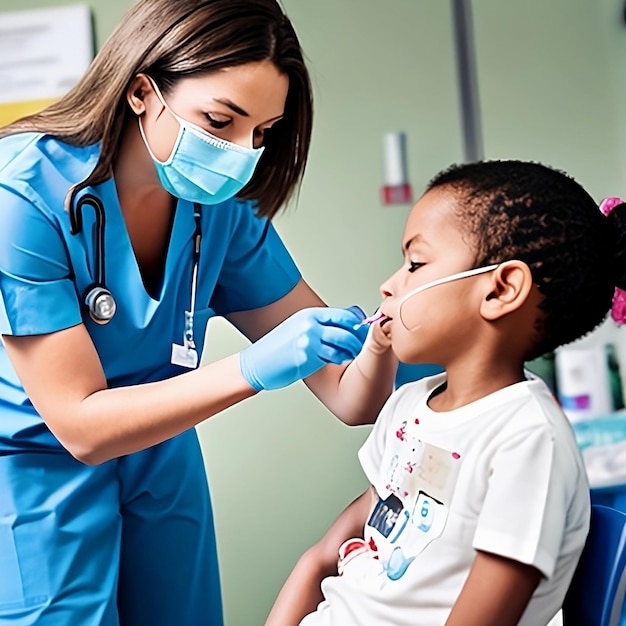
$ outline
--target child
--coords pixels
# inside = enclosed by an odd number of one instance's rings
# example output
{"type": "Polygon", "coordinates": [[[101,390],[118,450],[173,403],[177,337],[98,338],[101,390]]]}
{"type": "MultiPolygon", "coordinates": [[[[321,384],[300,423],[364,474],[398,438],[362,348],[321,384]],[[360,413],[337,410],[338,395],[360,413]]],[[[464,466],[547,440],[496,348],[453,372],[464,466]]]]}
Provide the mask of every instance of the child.
{"type": "MultiPolygon", "coordinates": [[[[495,161],[455,166],[436,176],[408,216],[403,239],[404,265],[382,285],[381,320],[371,329],[376,341],[387,340],[400,361],[411,363],[439,363],[446,372],[402,386],[389,399],[358,456],[371,486],[344,511],[321,541],[302,556],[279,594],[266,626],[357,626],[362,625],[427,626],[544,626],[558,613],[587,537],[590,509],[587,478],[570,424],[544,382],[527,374],[524,363],[590,332],[605,319],[616,285],[626,286],[626,203],[604,216],[584,189],[565,174],[533,162],[495,161]]],[[[350,367],[360,367],[360,355],[350,367]]]]}

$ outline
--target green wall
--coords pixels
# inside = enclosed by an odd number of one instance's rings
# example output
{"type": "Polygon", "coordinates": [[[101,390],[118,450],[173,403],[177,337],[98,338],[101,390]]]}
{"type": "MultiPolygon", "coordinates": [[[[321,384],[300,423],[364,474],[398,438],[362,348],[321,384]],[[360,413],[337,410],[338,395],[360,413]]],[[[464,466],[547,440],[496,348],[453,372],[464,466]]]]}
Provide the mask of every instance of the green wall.
{"type": "MultiPolygon", "coordinates": [[[[410,177],[417,193],[439,169],[463,158],[449,2],[441,0],[283,0],[305,48],[315,87],[316,117],[310,163],[297,208],[291,208],[276,221],[279,229],[309,282],[331,306],[359,304],[371,312],[379,303],[378,286],[400,263],[399,241],[408,206],[383,207],[378,200],[383,173],[382,137],[385,132],[403,130],[408,134],[410,177]]],[[[517,157],[543,161],[572,173],[598,199],[626,189],[626,115],[619,106],[626,95],[626,28],[620,24],[622,0],[475,0],[473,6],[485,151],[487,158],[517,157]]],[[[355,454],[369,429],[343,427],[299,384],[282,391],[260,394],[199,426],[216,512],[227,626],[261,625],[274,597],[297,556],[321,534],[345,504],[365,487],[355,454]]],[[[222,320],[213,320],[209,328],[205,362],[233,352],[245,344],[222,320]]],[[[93,2],[97,43],[102,43],[131,1],[93,2]]],[[[0,11],[69,4],[51,0],[0,0],[0,11]]],[[[624,337],[608,324],[588,341],[615,338],[625,364],[624,337]]]]}

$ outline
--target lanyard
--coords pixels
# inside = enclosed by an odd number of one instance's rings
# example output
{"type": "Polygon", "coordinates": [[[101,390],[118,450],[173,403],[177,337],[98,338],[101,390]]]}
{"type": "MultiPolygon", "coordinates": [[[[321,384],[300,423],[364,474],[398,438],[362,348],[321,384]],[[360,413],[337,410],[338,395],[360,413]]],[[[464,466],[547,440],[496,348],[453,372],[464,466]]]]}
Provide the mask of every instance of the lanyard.
{"type": "Polygon", "coordinates": [[[193,239],[193,263],[191,284],[190,305],[189,310],[185,310],[184,315],[184,328],[183,345],[172,343],[172,349],[171,362],[176,365],[193,369],[197,367],[198,363],[198,356],[194,336],[194,316],[196,303],[197,279],[200,257],[201,239],[202,235],[201,230],[201,208],[198,203],[194,203],[194,211],[195,229],[193,239]]]}
{"type": "Polygon", "coordinates": [[[194,245],[190,303],[190,309],[185,312],[184,346],[188,349],[195,350],[196,347],[194,339],[193,319],[195,311],[196,296],[197,290],[197,277],[200,257],[201,235],[201,223],[200,204],[194,203],[194,210],[195,230],[193,240],[194,245]]]}

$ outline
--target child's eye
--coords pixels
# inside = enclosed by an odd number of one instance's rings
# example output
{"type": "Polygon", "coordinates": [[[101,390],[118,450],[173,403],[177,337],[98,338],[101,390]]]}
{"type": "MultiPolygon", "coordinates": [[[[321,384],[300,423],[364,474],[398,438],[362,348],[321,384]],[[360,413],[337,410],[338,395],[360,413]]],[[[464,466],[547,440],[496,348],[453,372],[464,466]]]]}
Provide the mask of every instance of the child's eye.
{"type": "Polygon", "coordinates": [[[421,262],[414,261],[410,261],[408,271],[412,273],[413,272],[414,272],[425,264],[421,262]]]}

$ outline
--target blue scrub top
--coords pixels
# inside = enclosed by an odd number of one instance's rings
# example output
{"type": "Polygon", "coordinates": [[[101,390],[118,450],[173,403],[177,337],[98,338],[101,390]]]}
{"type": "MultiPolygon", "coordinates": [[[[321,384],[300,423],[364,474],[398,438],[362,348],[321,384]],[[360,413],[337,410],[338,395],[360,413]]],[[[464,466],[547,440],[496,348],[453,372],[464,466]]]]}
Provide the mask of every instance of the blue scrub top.
{"type": "MultiPolygon", "coordinates": [[[[193,205],[180,199],[176,205],[161,291],[155,299],[146,292],[128,235],[113,179],[86,189],[78,194],[91,193],[101,199],[105,209],[105,284],[115,297],[118,311],[106,326],[91,321],[82,300],[86,289],[95,282],[95,213],[90,206],[83,206],[83,228],[79,234],[70,234],[70,219],[63,202],[70,187],[85,178],[94,169],[99,153],[99,145],[77,148],[36,133],[23,133],[0,139],[0,334],[27,335],[51,333],[84,322],[100,357],[110,388],[165,379],[187,370],[170,362],[173,343],[183,344],[184,312],[190,308],[195,225],[193,205]]],[[[233,199],[221,204],[201,207],[201,246],[193,333],[199,355],[203,352],[206,324],[211,317],[265,306],[288,294],[301,277],[299,271],[270,222],[255,215],[254,204],[233,199]]],[[[0,344],[0,454],[25,450],[60,449],[60,444],[48,430],[30,402],[4,350],[0,344]]]]}

